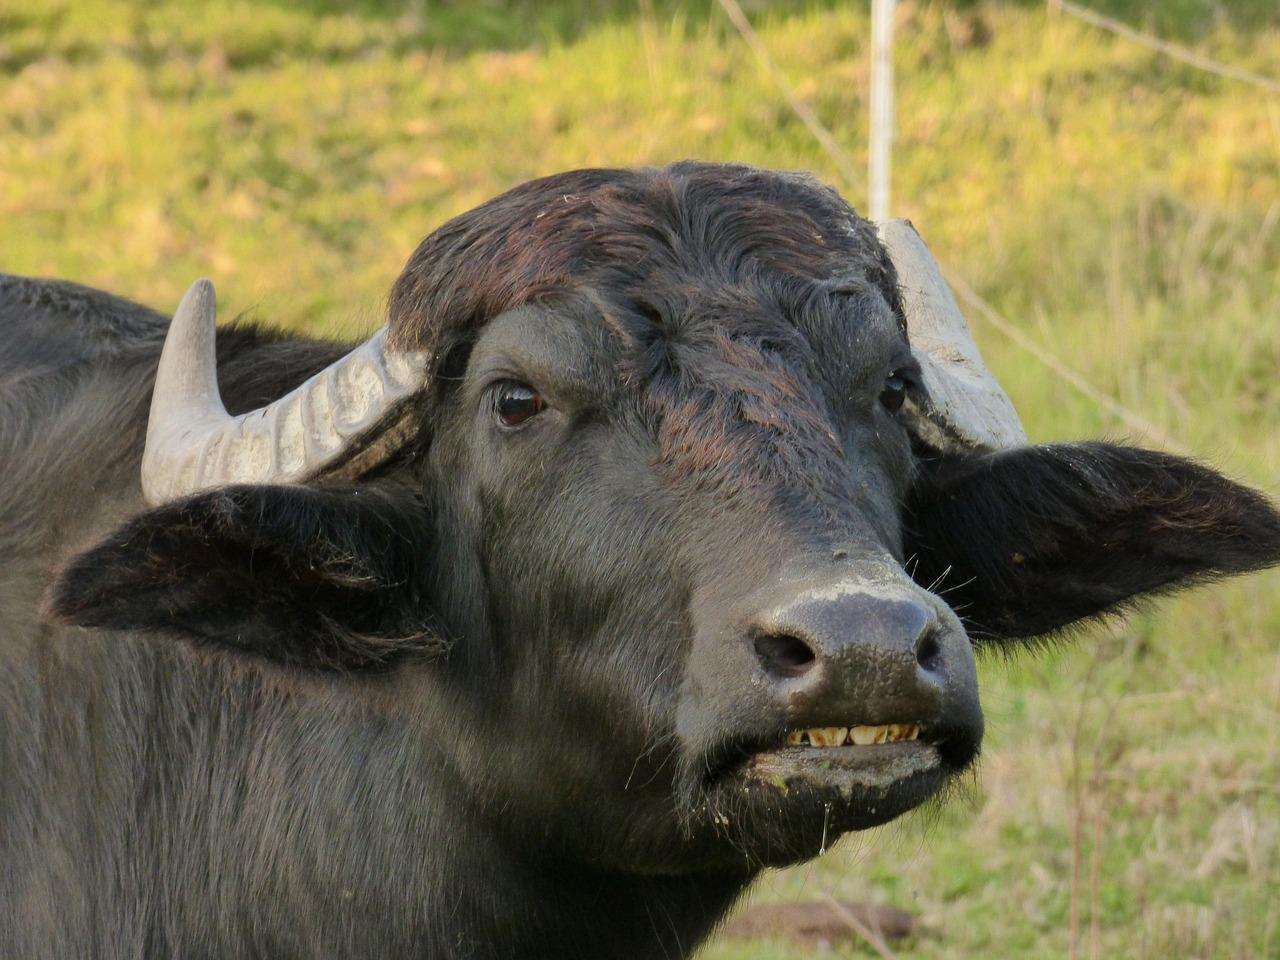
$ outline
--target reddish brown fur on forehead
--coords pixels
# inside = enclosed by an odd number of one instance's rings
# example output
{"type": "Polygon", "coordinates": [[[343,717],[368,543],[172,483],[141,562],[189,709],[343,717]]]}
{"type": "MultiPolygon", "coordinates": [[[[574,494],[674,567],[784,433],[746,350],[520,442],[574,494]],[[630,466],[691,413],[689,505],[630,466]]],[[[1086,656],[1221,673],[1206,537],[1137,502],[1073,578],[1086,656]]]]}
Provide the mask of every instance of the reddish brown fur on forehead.
{"type": "Polygon", "coordinates": [[[685,368],[668,368],[655,372],[643,386],[647,405],[658,424],[659,460],[679,476],[713,478],[719,486],[804,486],[819,490],[840,479],[842,451],[816,386],[805,377],[803,368],[760,342],[734,337],[721,328],[707,357],[695,359],[685,368]]]}
{"type": "Polygon", "coordinates": [[[639,300],[681,285],[696,286],[707,276],[730,282],[750,271],[813,282],[850,275],[878,288],[899,318],[902,314],[894,270],[871,225],[857,216],[834,191],[805,176],[739,166],[688,162],[657,169],[574,171],[526,183],[452,220],[427,237],[410,258],[390,295],[391,342],[395,347],[432,350],[439,355],[453,342],[474,338],[479,327],[502,312],[557,291],[588,287],[639,300]]]}
{"type": "Polygon", "coordinates": [[[390,305],[393,345],[431,351],[437,364],[457,345],[472,341],[488,320],[523,303],[586,290],[622,348],[622,377],[642,394],[662,461],[673,475],[737,488],[746,485],[832,489],[842,485],[842,454],[826,401],[813,378],[811,347],[791,318],[849,294],[882,298],[903,322],[894,269],[871,224],[858,217],[836,193],[807,176],[725,165],[685,163],[661,169],[576,171],[525,184],[444,225],[417,249],[393,289],[390,305]]]}

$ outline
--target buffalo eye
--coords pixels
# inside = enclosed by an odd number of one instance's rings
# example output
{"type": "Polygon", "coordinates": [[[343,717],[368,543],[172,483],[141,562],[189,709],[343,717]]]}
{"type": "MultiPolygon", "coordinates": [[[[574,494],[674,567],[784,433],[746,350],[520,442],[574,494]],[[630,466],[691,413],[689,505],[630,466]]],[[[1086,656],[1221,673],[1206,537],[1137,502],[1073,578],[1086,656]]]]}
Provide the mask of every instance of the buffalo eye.
{"type": "Polygon", "coordinates": [[[535,416],[543,410],[545,405],[541,395],[528,385],[512,381],[508,381],[497,385],[494,404],[496,418],[501,425],[509,428],[518,427],[535,416]]]}
{"type": "Polygon", "coordinates": [[[907,382],[900,373],[896,371],[886,378],[882,391],[879,396],[880,403],[891,413],[898,411],[902,406],[905,400],[907,391],[907,382]]]}

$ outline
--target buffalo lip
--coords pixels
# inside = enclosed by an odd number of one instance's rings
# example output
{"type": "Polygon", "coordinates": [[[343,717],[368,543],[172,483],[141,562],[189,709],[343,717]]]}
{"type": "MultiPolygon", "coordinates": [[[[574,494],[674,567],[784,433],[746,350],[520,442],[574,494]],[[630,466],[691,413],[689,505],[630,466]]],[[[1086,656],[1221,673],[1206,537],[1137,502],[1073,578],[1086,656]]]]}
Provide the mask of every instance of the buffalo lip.
{"type": "Polygon", "coordinates": [[[941,769],[945,760],[936,743],[919,740],[903,740],[878,744],[831,747],[790,746],[775,750],[758,753],[749,758],[742,773],[748,778],[790,785],[800,783],[816,786],[833,786],[845,793],[857,788],[887,788],[914,775],[941,769]]]}
{"type": "Polygon", "coordinates": [[[765,820],[784,813],[777,829],[783,830],[791,848],[776,837],[773,841],[789,852],[770,865],[798,861],[821,852],[842,833],[879,826],[923,804],[940,792],[957,771],[945,746],[933,741],[906,740],[889,743],[835,747],[796,747],[770,748],[749,755],[726,786],[742,797],[755,797],[765,820]]]}

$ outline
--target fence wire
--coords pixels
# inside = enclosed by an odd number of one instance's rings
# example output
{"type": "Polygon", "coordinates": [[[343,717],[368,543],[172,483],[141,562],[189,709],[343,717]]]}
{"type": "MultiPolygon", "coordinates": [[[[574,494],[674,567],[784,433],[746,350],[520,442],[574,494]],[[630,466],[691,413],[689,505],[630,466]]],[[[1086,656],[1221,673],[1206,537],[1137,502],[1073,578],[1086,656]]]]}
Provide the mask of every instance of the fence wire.
{"type": "Polygon", "coordinates": [[[1280,93],[1280,81],[1269,77],[1222,63],[1190,49],[1167,41],[1148,33],[1137,30],[1120,21],[1067,0],[1047,0],[1049,8],[1072,16],[1092,25],[1203,71],[1225,78],[1249,84],[1272,93],[1280,93]]]}

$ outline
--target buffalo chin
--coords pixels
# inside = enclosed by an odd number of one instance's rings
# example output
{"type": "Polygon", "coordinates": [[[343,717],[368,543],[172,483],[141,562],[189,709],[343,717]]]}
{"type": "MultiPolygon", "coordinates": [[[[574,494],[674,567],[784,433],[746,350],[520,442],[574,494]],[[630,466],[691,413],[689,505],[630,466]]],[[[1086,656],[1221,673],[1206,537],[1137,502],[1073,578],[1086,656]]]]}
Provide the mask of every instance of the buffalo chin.
{"type": "Polygon", "coordinates": [[[756,754],[707,786],[702,812],[709,827],[730,849],[739,864],[744,856],[761,867],[780,867],[802,862],[825,852],[845,833],[880,826],[931,799],[973,760],[977,750],[953,751],[923,741],[840,748],[791,747],[756,754]]]}

